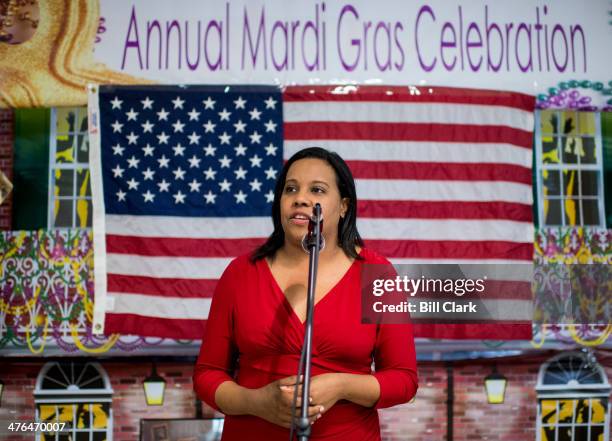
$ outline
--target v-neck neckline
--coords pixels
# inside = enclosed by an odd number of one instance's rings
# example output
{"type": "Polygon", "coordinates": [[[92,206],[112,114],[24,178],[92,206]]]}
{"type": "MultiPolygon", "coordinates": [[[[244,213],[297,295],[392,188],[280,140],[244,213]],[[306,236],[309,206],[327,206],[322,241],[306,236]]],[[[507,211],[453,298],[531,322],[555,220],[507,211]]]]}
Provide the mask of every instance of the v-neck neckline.
{"type": "MultiPolygon", "coordinates": [[[[267,270],[268,274],[272,281],[276,292],[280,295],[282,302],[287,310],[289,315],[293,317],[295,321],[299,324],[301,328],[304,328],[306,320],[302,321],[289,301],[281,288],[272,271],[267,259],[263,258],[263,264],[267,270]]],[[[328,297],[335,292],[340,285],[348,276],[356,265],[358,260],[359,259],[354,259],[353,261],[342,277],[315,303],[313,310],[328,297]]],[[[361,250],[359,254],[361,256],[361,250]]]]}

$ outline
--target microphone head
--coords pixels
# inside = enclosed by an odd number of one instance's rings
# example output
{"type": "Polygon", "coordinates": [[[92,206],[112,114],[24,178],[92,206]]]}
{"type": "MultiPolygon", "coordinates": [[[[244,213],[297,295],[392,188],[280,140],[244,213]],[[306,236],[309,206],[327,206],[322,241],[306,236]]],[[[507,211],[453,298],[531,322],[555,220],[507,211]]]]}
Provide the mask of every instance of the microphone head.
{"type": "Polygon", "coordinates": [[[318,218],[319,229],[318,233],[320,238],[319,245],[319,250],[322,251],[325,245],[325,240],[322,233],[323,231],[323,224],[322,211],[321,207],[318,202],[313,208],[313,216],[310,217],[308,225],[308,232],[304,236],[302,240],[302,247],[305,252],[309,254],[311,249],[313,249],[316,243],[316,232],[317,220],[318,218]]]}
{"type": "MultiPolygon", "coordinates": [[[[311,247],[314,242],[314,236],[310,236],[309,234],[305,234],[301,242],[302,247],[304,251],[308,254],[310,254],[310,250],[315,248],[311,248],[311,247]]],[[[325,247],[325,239],[322,234],[321,236],[320,234],[320,242],[319,251],[323,251],[325,247]]]]}

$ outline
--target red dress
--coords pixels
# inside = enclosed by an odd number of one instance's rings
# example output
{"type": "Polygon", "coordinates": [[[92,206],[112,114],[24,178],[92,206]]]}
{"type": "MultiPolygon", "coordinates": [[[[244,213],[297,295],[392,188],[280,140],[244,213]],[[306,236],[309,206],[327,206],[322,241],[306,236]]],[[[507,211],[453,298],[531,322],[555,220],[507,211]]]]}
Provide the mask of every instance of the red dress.
{"type": "MultiPolygon", "coordinates": [[[[380,385],[380,398],[374,407],[368,408],[341,399],[312,426],[311,440],[340,441],[370,441],[381,440],[377,409],[407,402],[415,395],[417,387],[416,359],[411,325],[389,325],[361,324],[360,272],[362,263],[389,263],[384,257],[364,248],[360,254],[365,260],[355,260],[341,279],[315,306],[313,337],[312,375],[335,372],[374,375],[380,385]],[[376,372],[370,371],[374,359],[376,372]]],[[[194,386],[197,395],[213,408],[218,409],[215,400],[216,388],[225,381],[232,380],[247,388],[258,388],[284,377],[296,375],[305,328],[276,282],[265,259],[252,263],[246,255],[232,261],[220,279],[214,295],[199,356],[195,367],[194,386]]],[[[253,440],[288,441],[289,430],[251,415],[233,416],[227,415],[224,424],[223,441],[253,440]]]]}

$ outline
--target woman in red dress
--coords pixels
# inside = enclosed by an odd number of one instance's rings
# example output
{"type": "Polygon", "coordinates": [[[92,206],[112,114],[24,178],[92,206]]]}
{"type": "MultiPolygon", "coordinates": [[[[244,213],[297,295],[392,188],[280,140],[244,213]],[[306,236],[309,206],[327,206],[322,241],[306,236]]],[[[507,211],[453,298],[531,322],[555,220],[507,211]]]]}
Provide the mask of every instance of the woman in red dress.
{"type": "Polygon", "coordinates": [[[194,387],[198,396],[211,406],[226,414],[222,441],[247,440],[284,441],[288,440],[294,390],[301,385],[296,376],[305,330],[308,264],[309,257],[301,245],[314,205],[320,202],[324,219],[323,235],[327,244],[320,253],[315,298],[312,355],[312,376],[308,411],[311,421],[311,439],[330,441],[370,441],[381,440],[377,409],[408,402],[417,392],[416,359],[411,325],[361,324],[361,265],[369,263],[389,263],[386,259],[365,247],[356,227],[356,193],[354,181],[347,164],[336,154],[315,146],[296,153],[285,165],[278,179],[272,208],[274,231],[265,243],[253,253],[233,260],[222,275],[214,294],[204,337],[194,373],[194,387]]]}

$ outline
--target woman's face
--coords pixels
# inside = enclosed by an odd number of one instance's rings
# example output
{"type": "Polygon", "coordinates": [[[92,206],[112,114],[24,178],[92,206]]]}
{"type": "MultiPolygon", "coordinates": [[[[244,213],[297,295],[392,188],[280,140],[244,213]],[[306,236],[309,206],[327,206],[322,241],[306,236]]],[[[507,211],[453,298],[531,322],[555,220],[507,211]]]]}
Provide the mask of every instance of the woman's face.
{"type": "Polygon", "coordinates": [[[323,234],[328,244],[335,244],[339,241],[337,237],[339,218],[344,216],[348,207],[348,198],[342,199],[336,182],[336,175],[334,170],[326,161],[315,158],[305,158],[296,161],[289,168],[280,202],[280,212],[281,222],[285,235],[285,241],[290,243],[299,244],[308,230],[308,221],[313,212],[313,208],[316,203],[321,204],[323,219],[323,234]]]}

